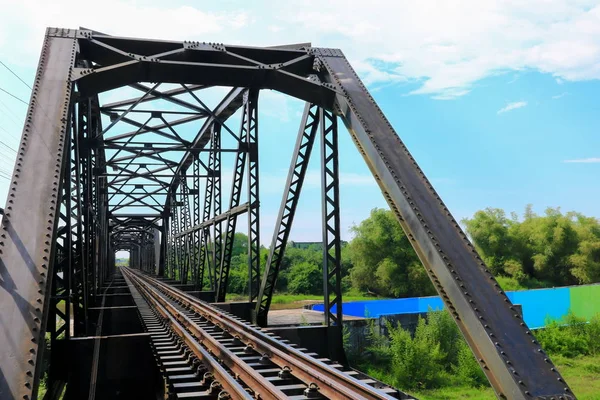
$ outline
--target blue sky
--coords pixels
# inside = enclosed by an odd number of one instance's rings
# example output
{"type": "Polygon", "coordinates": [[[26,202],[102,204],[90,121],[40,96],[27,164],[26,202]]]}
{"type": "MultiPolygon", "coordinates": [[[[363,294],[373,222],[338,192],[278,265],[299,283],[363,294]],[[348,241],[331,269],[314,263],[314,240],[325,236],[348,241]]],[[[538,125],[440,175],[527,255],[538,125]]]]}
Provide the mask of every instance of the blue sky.
{"type": "MultiPolygon", "coordinates": [[[[312,41],[313,46],[342,48],[374,97],[456,218],[462,219],[485,207],[498,207],[521,213],[530,202],[539,213],[551,205],[600,217],[597,200],[600,196],[600,101],[600,6],[593,2],[577,2],[533,0],[524,5],[481,1],[416,2],[392,1],[292,1],[274,3],[230,1],[212,2],[200,9],[199,2],[157,1],[122,2],[107,0],[98,5],[62,0],[48,2],[0,0],[0,60],[28,83],[32,82],[45,26],[86,27],[116,35],[219,42],[250,45],[271,45],[312,41]]],[[[269,244],[303,104],[273,92],[261,93],[261,195],[263,244],[269,244]]],[[[346,131],[340,130],[342,224],[345,238],[350,238],[349,227],[367,217],[371,208],[387,206],[346,131]]],[[[318,165],[316,158],[312,164],[292,235],[292,240],[321,240],[318,165]]],[[[0,141],[16,150],[26,106],[0,91],[0,141]]],[[[0,64],[0,87],[28,102],[29,89],[0,64]]],[[[0,171],[11,171],[15,153],[0,144],[0,171]]],[[[0,176],[0,198],[5,199],[8,181],[0,176]]],[[[231,161],[224,171],[233,168],[231,161]]]]}

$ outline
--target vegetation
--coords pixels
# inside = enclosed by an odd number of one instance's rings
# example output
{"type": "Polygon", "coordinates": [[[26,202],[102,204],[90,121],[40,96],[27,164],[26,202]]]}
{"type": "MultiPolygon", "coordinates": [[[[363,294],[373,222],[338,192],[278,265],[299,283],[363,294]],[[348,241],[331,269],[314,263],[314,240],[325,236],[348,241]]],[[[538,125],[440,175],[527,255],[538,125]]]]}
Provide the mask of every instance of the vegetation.
{"type": "MultiPolygon", "coordinates": [[[[560,209],[548,208],[544,215],[536,215],[528,205],[521,220],[514,212],[509,218],[503,210],[489,208],[478,212],[471,218],[462,221],[477,250],[505,290],[519,290],[532,288],[592,283],[600,281],[600,222],[596,219],[574,212],[563,214],[560,209]]],[[[391,210],[373,209],[369,217],[351,229],[355,237],[348,243],[342,243],[342,288],[345,293],[349,292],[360,297],[375,296],[388,298],[433,295],[435,291],[415,252],[391,210]]],[[[276,285],[276,291],[281,294],[317,296],[322,295],[322,245],[318,243],[303,243],[297,246],[293,242],[287,245],[276,285]]],[[[247,235],[236,232],[234,239],[228,293],[247,294],[248,280],[247,255],[247,235]]],[[[261,247],[261,267],[263,271],[268,255],[268,250],[261,247]]]]}
{"type": "Polygon", "coordinates": [[[480,254],[493,273],[498,276],[504,277],[505,289],[571,285],[592,283],[600,281],[600,223],[596,218],[588,217],[576,212],[562,213],[559,208],[548,208],[543,216],[536,215],[528,205],[521,221],[514,212],[509,218],[503,210],[490,208],[478,212],[470,219],[463,220],[467,231],[480,254]]]}
{"type": "Polygon", "coordinates": [[[371,324],[369,338],[370,343],[366,357],[363,353],[358,361],[359,368],[371,375],[387,383],[405,390],[416,389],[427,389],[464,384],[474,387],[478,387],[487,383],[486,379],[470,349],[464,340],[456,324],[446,311],[430,311],[427,318],[420,318],[414,335],[400,326],[395,327],[388,323],[387,327],[388,335],[382,335],[371,324]]]}
{"type": "MultiPolygon", "coordinates": [[[[575,358],[567,358],[560,356],[552,356],[553,361],[580,400],[596,400],[600,399],[600,356],[582,356],[575,358]]],[[[411,394],[422,400],[449,400],[458,399],[481,400],[493,400],[497,398],[490,387],[453,386],[438,389],[411,391],[411,394]]]]}
{"type": "MultiPolygon", "coordinates": [[[[279,273],[276,288],[277,292],[295,295],[322,295],[323,291],[322,276],[322,248],[319,243],[300,248],[291,243],[286,249],[279,273]]],[[[228,287],[228,292],[234,294],[244,294],[248,292],[248,281],[247,236],[242,233],[236,233],[234,237],[228,287]]],[[[264,271],[268,255],[268,249],[261,247],[261,271],[264,271]]]]}
{"type": "MultiPolygon", "coordinates": [[[[387,383],[412,393],[417,390],[417,397],[425,399],[445,399],[462,398],[485,399],[495,398],[483,373],[472,353],[449,314],[445,311],[429,311],[427,318],[420,319],[414,334],[398,326],[387,325],[388,335],[381,335],[372,323],[369,330],[369,345],[366,352],[355,358],[357,366],[369,374],[387,383]]],[[[584,394],[600,393],[600,363],[594,362],[600,360],[600,313],[589,322],[570,314],[560,321],[548,321],[548,327],[535,332],[542,346],[552,357],[578,394],[580,386],[584,394]],[[596,374],[590,384],[597,389],[586,393],[583,376],[588,376],[596,374]]]]}
{"type": "Polygon", "coordinates": [[[388,210],[374,209],[368,218],[351,229],[356,236],[349,244],[346,254],[352,267],[350,274],[351,284],[354,288],[387,297],[404,297],[424,295],[431,295],[435,293],[433,286],[409,241],[392,212],[388,210]]]}
{"type": "Polygon", "coordinates": [[[129,259],[127,258],[117,258],[115,261],[115,265],[118,267],[123,267],[121,266],[127,267],[129,264],[129,259]]]}
{"type": "Polygon", "coordinates": [[[552,320],[548,320],[544,329],[537,331],[536,336],[545,351],[565,357],[571,358],[584,355],[600,355],[600,314],[596,314],[589,322],[584,319],[569,312],[561,321],[552,320]]]}

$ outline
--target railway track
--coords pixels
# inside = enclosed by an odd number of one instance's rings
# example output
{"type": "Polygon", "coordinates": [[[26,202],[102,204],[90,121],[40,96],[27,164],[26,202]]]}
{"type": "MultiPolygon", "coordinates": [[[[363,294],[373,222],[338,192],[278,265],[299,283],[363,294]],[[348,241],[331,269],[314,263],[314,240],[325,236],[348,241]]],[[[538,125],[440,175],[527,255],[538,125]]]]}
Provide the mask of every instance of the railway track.
{"type": "Polygon", "coordinates": [[[275,335],[166,284],[162,281],[128,268],[121,268],[141,316],[145,328],[151,335],[152,348],[157,362],[164,376],[170,398],[177,399],[399,399],[401,393],[374,380],[365,375],[298,347],[275,335]]]}

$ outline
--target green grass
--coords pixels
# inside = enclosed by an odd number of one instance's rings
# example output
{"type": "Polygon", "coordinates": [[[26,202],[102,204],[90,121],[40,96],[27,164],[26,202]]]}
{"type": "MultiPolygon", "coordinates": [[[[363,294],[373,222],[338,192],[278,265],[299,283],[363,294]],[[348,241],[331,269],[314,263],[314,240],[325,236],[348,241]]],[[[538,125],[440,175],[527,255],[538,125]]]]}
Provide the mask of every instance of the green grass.
{"type": "MultiPolygon", "coordinates": [[[[306,304],[323,302],[323,295],[304,295],[300,294],[298,295],[285,293],[283,294],[274,294],[271,303],[271,309],[282,309],[301,308],[306,304]]],[[[350,294],[343,294],[343,302],[353,301],[372,300],[379,299],[374,297],[352,293],[350,294]]],[[[233,294],[228,294],[226,299],[229,301],[242,301],[247,300],[248,296],[247,295],[233,294]]]]}
{"type": "MultiPolygon", "coordinates": [[[[557,356],[552,358],[559,370],[579,400],[600,400],[600,356],[587,356],[568,359],[564,357],[557,356]]],[[[410,393],[421,400],[450,400],[459,399],[488,400],[497,399],[491,388],[453,387],[447,387],[441,389],[410,393]]]]}
{"type": "Polygon", "coordinates": [[[496,399],[496,396],[491,388],[481,388],[481,389],[470,387],[447,387],[441,389],[410,393],[421,400],[446,400],[461,399],[484,400],[489,400],[496,399]]]}

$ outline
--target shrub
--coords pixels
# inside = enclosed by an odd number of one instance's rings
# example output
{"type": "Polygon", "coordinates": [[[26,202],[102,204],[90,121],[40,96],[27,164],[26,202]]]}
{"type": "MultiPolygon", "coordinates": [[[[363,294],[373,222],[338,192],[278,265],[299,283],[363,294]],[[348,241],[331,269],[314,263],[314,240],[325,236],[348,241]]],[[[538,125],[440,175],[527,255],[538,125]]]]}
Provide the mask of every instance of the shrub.
{"type": "Polygon", "coordinates": [[[571,358],[581,355],[594,354],[598,351],[600,346],[597,342],[600,331],[600,316],[595,316],[591,323],[587,323],[585,318],[578,317],[570,311],[561,321],[547,319],[546,327],[537,331],[536,335],[538,340],[544,349],[549,353],[571,358]]]}
{"type": "Polygon", "coordinates": [[[596,355],[600,354],[600,313],[598,313],[593,316],[588,325],[589,349],[589,354],[596,355]]]}
{"type": "Polygon", "coordinates": [[[405,389],[427,389],[445,386],[455,379],[453,375],[460,379],[462,384],[466,383],[476,386],[486,383],[486,379],[477,362],[463,338],[457,326],[449,314],[445,311],[430,311],[426,319],[420,318],[417,325],[414,335],[400,326],[394,327],[388,322],[387,327],[388,333],[387,337],[380,334],[373,320],[369,321],[368,337],[369,345],[366,359],[371,365],[362,365],[370,372],[393,385],[405,389]]]}
{"type": "Polygon", "coordinates": [[[444,355],[443,364],[448,365],[452,365],[458,363],[458,355],[463,337],[455,322],[447,311],[433,311],[430,309],[427,315],[427,328],[425,334],[430,335],[432,342],[440,344],[440,348],[444,355]]]}
{"type": "Polygon", "coordinates": [[[443,379],[443,361],[446,355],[442,351],[440,347],[440,343],[434,340],[435,335],[431,328],[432,326],[427,324],[424,319],[420,319],[413,339],[408,331],[400,327],[395,328],[388,326],[390,337],[390,349],[392,357],[392,372],[398,386],[405,388],[431,388],[440,386],[443,379]]]}
{"type": "Polygon", "coordinates": [[[456,365],[454,368],[455,376],[462,385],[474,386],[474,387],[486,385],[487,379],[480,366],[466,342],[463,340],[459,342],[458,358],[456,365]]]}
{"type": "Polygon", "coordinates": [[[322,293],[323,287],[322,269],[317,265],[310,262],[303,262],[293,266],[288,277],[288,289],[291,294],[318,294],[322,293]]]}

